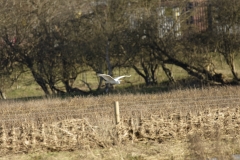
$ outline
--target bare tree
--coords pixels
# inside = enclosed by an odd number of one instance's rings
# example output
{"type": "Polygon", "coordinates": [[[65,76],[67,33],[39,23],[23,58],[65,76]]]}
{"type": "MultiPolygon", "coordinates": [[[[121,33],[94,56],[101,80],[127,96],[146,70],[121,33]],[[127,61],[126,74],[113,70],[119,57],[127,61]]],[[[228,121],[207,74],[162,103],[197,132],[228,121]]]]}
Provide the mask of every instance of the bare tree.
{"type": "MultiPolygon", "coordinates": [[[[149,46],[153,51],[154,49],[155,57],[163,64],[172,64],[177,66],[185,70],[190,75],[202,80],[208,81],[212,81],[221,83],[225,83],[222,74],[207,70],[205,63],[211,62],[211,56],[206,56],[210,50],[208,45],[203,45],[204,37],[204,30],[200,30],[193,25],[188,23],[189,18],[194,14],[194,9],[184,10],[188,4],[184,1],[173,1],[176,3],[170,4],[161,4],[160,9],[150,10],[152,13],[143,24],[145,25],[145,44],[149,46]],[[200,41],[193,40],[195,39],[200,39],[200,41]]],[[[170,80],[173,78],[169,72],[169,70],[165,70],[170,80]]]]}
{"type": "MultiPolygon", "coordinates": [[[[8,13],[13,11],[13,7],[15,4],[14,2],[2,1],[0,3],[1,10],[0,8],[0,23],[1,21],[0,30],[0,77],[1,81],[0,86],[0,96],[3,100],[7,98],[5,93],[7,89],[9,89],[16,82],[19,77],[24,71],[23,65],[22,64],[17,62],[17,56],[18,56],[12,49],[18,42],[18,40],[15,34],[17,32],[16,27],[14,23],[16,19],[12,18],[10,14],[8,13]],[[11,28],[13,29],[8,29],[11,28]]],[[[14,16],[17,13],[15,12],[14,16]]]]}
{"type": "MultiPolygon", "coordinates": [[[[128,38],[129,16],[130,16],[128,2],[123,0],[115,1],[113,0],[105,1],[95,0],[90,7],[91,10],[89,14],[81,16],[82,25],[84,24],[85,32],[83,36],[85,40],[82,44],[84,45],[84,55],[86,64],[92,68],[95,72],[100,73],[107,71],[107,74],[113,75],[113,71],[116,67],[120,67],[127,63],[130,60],[131,54],[127,54],[128,49],[126,43],[128,42],[128,38]]],[[[106,92],[111,86],[106,85],[106,92]]]]}
{"type": "Polygon", "coordinates": [[[231,1],[227,0],[212,0],[210,1],[211,7],[210,9],[211,13],[211,23],[212,29],[211,31],[213,40],[216,42],[216,48],[219,53],[223,56],[227,64],[230,68],[230,69],[235,81],[240,81],[235,65],[235,61],[240,51],[240,45],[239,47],[240,40],[239,35],[240,37],[240,2],[236,0],[231,1]]]}
{"type": "Polygon", "coordinates": [[[6,1],[5,5],[9,6],[10,10],[6,10],[5,15],[6,20],[2,27],[4,28],[2,36],[3,40],[8,46],[9,52],[15,53],[17,62],[25,65],[31,72],[36,82],[39,84],[46,95],[63,93],[66,92],[72,92],[69,81],[73,82],[81,71],[81,67],[79,67],[79,59],[77,55],[73,55],[79,51],[77,50],[78,44],[74,40],[73,31],[67,27],[71,27],[72,22],[76,17],[76,11],[78,11],[79,1],[65,2],[67,1],[50,1],[46,0],[42,1],[35,1],[29,0],[27,1],[18,1],[10,3],[6,1]],[[9,39],[10,36],[14,36],[15,40],[14,45],[9,39]],[[65,89],[60,89],[61,83],[65,84],[65,89]]]}

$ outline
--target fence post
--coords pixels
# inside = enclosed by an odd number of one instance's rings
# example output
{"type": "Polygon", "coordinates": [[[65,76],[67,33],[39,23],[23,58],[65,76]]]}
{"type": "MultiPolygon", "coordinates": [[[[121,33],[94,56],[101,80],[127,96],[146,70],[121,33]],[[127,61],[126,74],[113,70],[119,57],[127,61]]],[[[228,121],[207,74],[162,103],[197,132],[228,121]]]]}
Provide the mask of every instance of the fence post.
{"type": "Polygon", "coordinates": [[[119,107],[119,102],[117,101],[115,101],[114,109],[115,115],[115,123],[118,124],[119,124],[120,120],[120,116],[119,107]]]}

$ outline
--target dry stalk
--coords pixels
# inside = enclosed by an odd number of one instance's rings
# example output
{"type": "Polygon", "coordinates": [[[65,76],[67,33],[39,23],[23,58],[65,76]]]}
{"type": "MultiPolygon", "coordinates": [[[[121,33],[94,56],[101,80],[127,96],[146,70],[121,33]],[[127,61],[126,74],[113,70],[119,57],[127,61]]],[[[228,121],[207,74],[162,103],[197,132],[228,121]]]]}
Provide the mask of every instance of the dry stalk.
{"type": "Polygon", "coordinates": [[[17,142],[18,144],[17,139],[16,130],[13,126],[11,129],[11,132],[12,139],[11,148],[12,146],[13,150],[17,150],[17,142]]]}
{"type": "Polygon", "coordinates": [[[1,148],[7,148],[7,138],[6,129],[4,124],[2,124],[1,127],[1,148]]]}
{"type": "Polygon", "coordinates": [[[41,132],[43,145],[46,146],[47,144],[47,138],[45,132],[45,125],[44,122],[41,126],[41,132]]]}
{"type": "Polygon", "coordinates": [[[35,148],[36,146],[36,133],[35,126],[34,122],[31,122],[31,132],[32,144],[32,148],[35,148]]]}
{"type": "Polygon", "coordinates": [[[53,137],[54,145],[57,147],[59,147],[57,134],[56,135],[55,128],[51,126],[48,128],[51,128],[51,132],[53,137]]]}

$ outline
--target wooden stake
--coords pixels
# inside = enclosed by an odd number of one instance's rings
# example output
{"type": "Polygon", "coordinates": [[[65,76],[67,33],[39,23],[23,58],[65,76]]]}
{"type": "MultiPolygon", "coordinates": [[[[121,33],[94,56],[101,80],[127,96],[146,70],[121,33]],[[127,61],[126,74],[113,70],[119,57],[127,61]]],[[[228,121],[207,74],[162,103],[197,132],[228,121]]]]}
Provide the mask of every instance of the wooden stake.
{"type": "Polygon", "coordinates": [[[115,115],[115,121],[116,125],[119,124],[120,120],[120,116],[119,107],[119,102],[117,101],[115,101],[114,109],[115,115]]]}

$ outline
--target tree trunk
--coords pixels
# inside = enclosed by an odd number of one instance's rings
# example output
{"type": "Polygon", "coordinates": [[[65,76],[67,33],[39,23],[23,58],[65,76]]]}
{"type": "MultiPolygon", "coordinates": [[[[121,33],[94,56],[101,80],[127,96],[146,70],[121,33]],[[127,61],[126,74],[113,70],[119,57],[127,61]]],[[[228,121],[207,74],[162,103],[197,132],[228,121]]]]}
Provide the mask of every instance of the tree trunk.
{"type": "MultiPolygon", "coordinates": [[[[110,62],[109,53],[109,45],[110,41],[108,38],[107,42],[106,51],[106,59],[108,70],[108,75],[112,76],[112,67],[110,62]]],[[[112,89],[112,85],[108,83],[106,83],[105,90],[106,93],[108,93],[110,89],[111,87],[112,89]]]]}
{"type": "Polygon", "coordinates": [[[167,61],[164,61],[164,63],[173,64],[180,67],[186,71],[188,72],[188,74],[202,80],[208,80],[221,83],[221,84],[225,84],[226,83],[222,75],[222,74],[215,73],[213,74],[208,71],[205,69],[198,68],[182,62],[169,56],[167,61]]]}
{"type": "Polygon", "coordinates": [[[4,92],[0,90],[0,96],[2,99],[6,99],[6,96],[4,92]]]}
{"type": "Polygon", "coordinates": [[[100,77],[100,80],[98,85],[97,90],[100,90],[101,86],[102,86],[103,78],[100,77]]]}
{"type": "Polygon", "coordinates": [[[161,65],[163,70],[171,83],[175,83],[175,81],[172,75],[172,74],[171,70],[166,67],[165,63],[162,63],[161,65]]]}
{"type": "Polygon", "coordinates": [[[32,74],[35,80],[40,86],[44,92],[47,97],[48,95],[49,97],[50,93],[48,89],[47,85],[44,79],[40,76],[34,71],[31,69],[32,74]]]}
{"type": "Polygon", "coordinates": [[[214,73],[212,73],[203,68],[199,68],[188,64],[189,63],[185,63],[173,57],[166,51],[158,46],[158,45],[155,41],[153,49],[154,48],[158,50],[159,54],[160,55],[156,56],[160,61],[164,61],[162,62],[168,64],[173,64],[180,67],[186,71],[187,71],[189,75],[193,76],[201,80],[217,82],[222,84],[226,84],[225,80],[224,79],[222,74],[214,73]],[[163,60],[162,56],[165,56],[165,60],[163,60]]]}
{"type": "Polygon", "coordinates": [[[157,84],[157,80],[155,76],[155,73],[158,67],[158,64],[153,65],[155,64],[150,64],[151,78],[151,85],[156,85],[157,84]]]}
{"type": "Polygon", "coordinates": [[[45,81],[35,70],[33,66],[34,62],[30,57],[26,56],[24,56],[25,62],[25,63],[30,70],[34,78],[37,83],[42,89],[47,97],[48,95],[49,97],[50,93],[48,89],[47,85],[45,81]]]}
{"type": "Polygon", "coordinates": [[[230,66],[231,72],[235,80],[239,81],[240,80],[236,71],[234,63],[232,63],[228,66],[230,66]]]}
{"type": "Polygon", "coordinates": [[[143,73],[134,65],[133,64],[133,68],[137,73],[138,74],[144,79],[145,83],[147,86],[152,85],[153,85],[157,84],[157,81],[155,77],[155,73],[157,66],[151,67],[151,71],[148,70],[146,66],[142,63],[141,66],[143,67],[144,73],[143,73]]]}
{"type": "Polygon", "coordinates": [[[63,81],[63,83],[65,87],[67,93],[71,93],[72,89],[73,88],[69,85],[69,81],[68,80],[64,80],[66,81],[63,81]]]}

